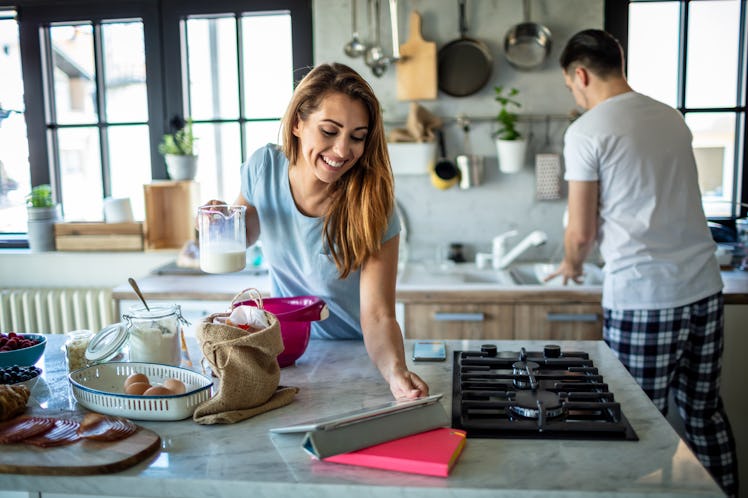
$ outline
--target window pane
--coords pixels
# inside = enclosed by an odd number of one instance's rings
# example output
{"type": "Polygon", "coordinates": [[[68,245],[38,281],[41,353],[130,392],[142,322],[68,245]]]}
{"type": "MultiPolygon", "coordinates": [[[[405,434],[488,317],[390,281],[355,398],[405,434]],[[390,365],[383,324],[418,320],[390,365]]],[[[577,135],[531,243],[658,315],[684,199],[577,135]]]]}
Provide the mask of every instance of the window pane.
{"type": "Polygon", "coordinates": [[[21,71],[18,28],[12,12],[0,11],[0,35],[0,90],[0,232],[15,232],[26,233],[27,223],[25,203],[25,195],[30,192],[30,174],[26,128],[24,116],[23,83],[21,71]]]}
{"type": "Polygon", "coordinates": [[[196,120],[223,119],[237,119],[239,115],[236,22],[233,17],[206,19],[189,19],[187,23],[189,92],[192,118],[196,120]]]}
{"type": "Polygon", "coordinates": [[[282,116],[293,92],[293,74],[291,20],[290,13],[246,16],[242,18],[243,47],[244,53],[245,116],[250,119],[263,118],[277,118],[282,116]]]}
{"type": "Polygon", "coordinates": [[[738,43],[740,5],[738,0],[694,1],[690,3],[686,76],[686,107],[731,107],[736,105],[737,93],[738,43]]]}
{"type": "Polygon", "coordinates": [[[679,25],[679,2],[631,2],[629,9],[629,28],[627,74],[629,82],[635,90],[674,107],[677,107],[677,76],[679,25]]]}
{"type": "Polygon", "coordinates": [[[699,176],[699,183],[707,216],[731,216],[731,210],[733,175],[733,166],[735,158],[735,113],[688,113],[685,118],[687,123],[693,134],[693,145],[699,176]]]}
{"type": "Polygon", "coordinates": [[[97,128],[93,127],[62,129],[58,132],[61,174],[62,200],[63,204],[64,216],[67,221],[98,221],[102,219],[103,192],[100,162],[100,148],[97,128]]]}
{"type": "Polygon", "coordinates": [[[248,158],[254,151],[267,144],[272,143],[281,144],[281,137],[279,136],[280,124],[280,120],[249,122],[245,124],[246,140],[246,154],[248,158]]]}
{"type": "Polygon", "coordinates": [[[106,92],[106,119],[110,122],[145,122],[148,118],[145,61],[145,54],[142,22],[117,22],[102,24],[104,52],[104,69],[106,92]]]}
{"type": "Polygon", "coordinates": [[[200,185],[200,198],[205,201],[212,199],[219,199],[229,202],[233,202],[239,194],[240,188],[239,170],[241,165],[239,127],[237,123],[230,123],[226,124],[194,124],[195,135],[199,137],[199,157],[198,170],[196,178],[200,185]]]}
{"type": "Polygon", "coordinates": [[[93,33],[91,24],[80,25],[56,25],[50,28],[54,68],[53,84],[54,89],[56,120],[60,124],[83,123],[96,123],[96,96],[93,45],[93,33]]]}
{"type": "Polygon", "coordinates": [[[134,218],[142,221],[145,217],[143,185],[151,182],[151,165],[150,160],[148,126],[113,126],[108,129],[108,137],[111,171],[111,187],[112,197],[130,197],[134,218]]]}

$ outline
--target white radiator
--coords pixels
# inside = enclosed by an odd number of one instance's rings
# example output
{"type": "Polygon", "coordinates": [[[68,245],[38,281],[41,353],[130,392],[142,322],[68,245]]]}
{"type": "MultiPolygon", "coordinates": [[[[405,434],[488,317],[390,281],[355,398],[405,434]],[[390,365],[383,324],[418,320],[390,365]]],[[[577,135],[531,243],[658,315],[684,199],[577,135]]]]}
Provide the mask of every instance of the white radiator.
{"type": "Polygon", "coordinates": [[[22,288],[20,289],[0,289],[0,331],[5,332],[13,331],[21,333],[64,333],[72,330],[87,329],[95,332],[116,321],[111,289],[97,288],[22,288]]]}

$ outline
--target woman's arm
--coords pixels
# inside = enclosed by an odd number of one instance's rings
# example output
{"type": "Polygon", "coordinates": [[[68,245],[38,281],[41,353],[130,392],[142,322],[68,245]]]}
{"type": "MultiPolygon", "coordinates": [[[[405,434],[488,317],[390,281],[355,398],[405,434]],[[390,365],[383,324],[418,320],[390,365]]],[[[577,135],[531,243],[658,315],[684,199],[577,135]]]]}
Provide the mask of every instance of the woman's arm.
{"type": "Polygon", "coordinates": [[[369,258],[362,269],[360,281],[361,323],[365,345],[369,356],[389,385],[393,396],[397,399],[415,398],[428,395],[429,391],[427,384],[415,374],[407,370],[402,333],[395,317],[395,300],[399,234],[384,243],[379,254],[369,258]]]}
{"type": "Polygon", "coordinates": [[[247,247],[251,246],[258,240],[260,233],[260,226],[259,217],[256,208],[252,205],[240,194],[239,195],[233,204],[246,206],[245,220],[246,240],[247,247]]]}

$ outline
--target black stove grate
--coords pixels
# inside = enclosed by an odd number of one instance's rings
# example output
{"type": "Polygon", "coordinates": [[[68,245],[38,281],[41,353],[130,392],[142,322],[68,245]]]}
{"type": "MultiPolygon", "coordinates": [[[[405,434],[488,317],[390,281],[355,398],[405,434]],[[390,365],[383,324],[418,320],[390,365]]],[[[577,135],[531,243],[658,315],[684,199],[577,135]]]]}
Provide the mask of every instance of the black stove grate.
{"type": "Polygon", "coordinates": [[[497,351],[494,345],[485,345],[478,351],[454,351],[453,374],[452,427],[466,430],[468,437],[489,438],[525,438],[617,440],[638,440],[637,435],[622,412],[621,408],[586,352],[561,351],[558,346],[549,345],[541,352],[528,352],[523,348],[518,352],[497,351]]]}

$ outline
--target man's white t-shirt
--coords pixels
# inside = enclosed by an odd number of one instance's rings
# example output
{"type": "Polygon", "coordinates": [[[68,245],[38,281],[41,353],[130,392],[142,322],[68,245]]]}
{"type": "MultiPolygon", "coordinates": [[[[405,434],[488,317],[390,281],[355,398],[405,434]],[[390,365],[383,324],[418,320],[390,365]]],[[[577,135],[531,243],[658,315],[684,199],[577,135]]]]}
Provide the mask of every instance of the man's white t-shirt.
{"type": "Polygon", "coordinates": [[[719,292],[723,286],[714,252],[716,248],[704,215],[692,147],[692,134],[678,111],[639,93],[629,92],[605,100],[585,113],[569,127],[565,136],[564,157],[566,170],[565,179],[569,181],[599,181],[599,216],[598,241],[605,262],[602,306],[617,310],[671,308],[686,305],[719,292]]]}

